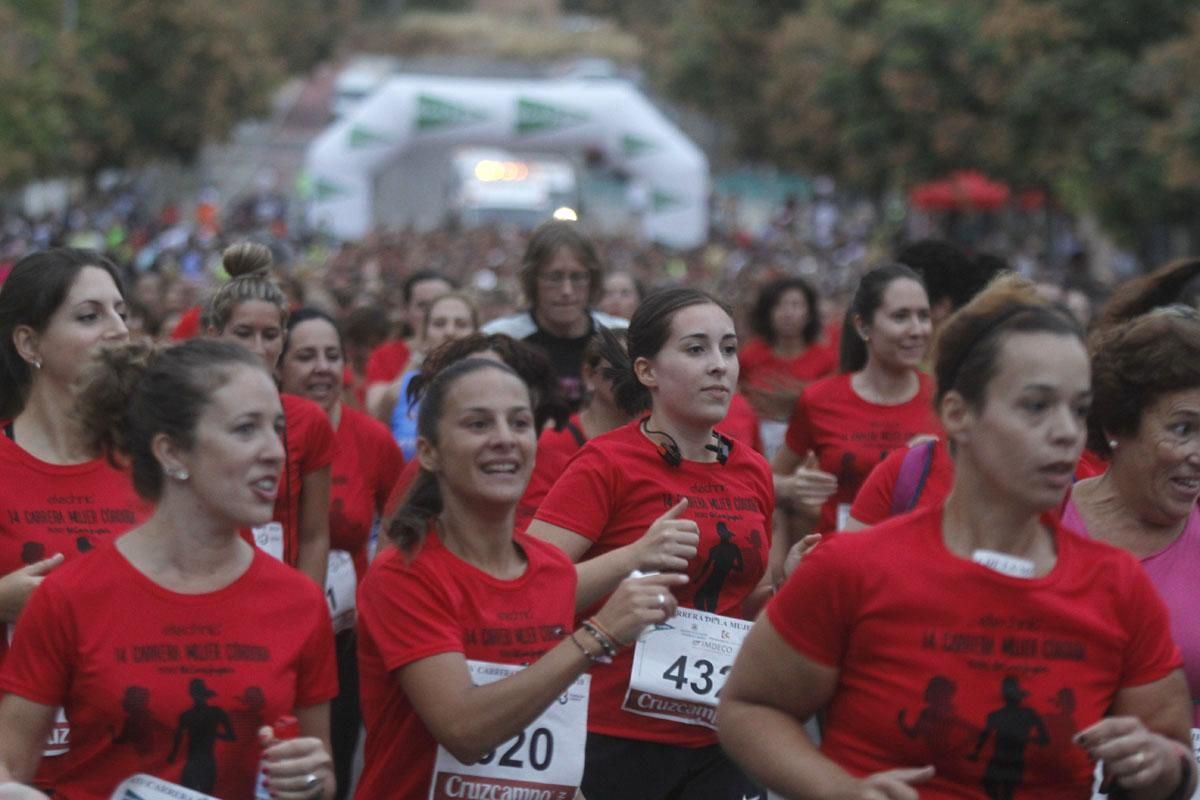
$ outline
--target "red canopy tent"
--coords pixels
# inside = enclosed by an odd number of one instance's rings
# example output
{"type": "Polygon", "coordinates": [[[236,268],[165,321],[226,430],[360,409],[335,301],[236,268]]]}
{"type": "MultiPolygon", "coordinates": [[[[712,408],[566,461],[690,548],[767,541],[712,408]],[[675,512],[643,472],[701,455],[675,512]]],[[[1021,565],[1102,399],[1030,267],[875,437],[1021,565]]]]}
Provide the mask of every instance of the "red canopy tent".
{"type": "Polygon", "coordinates": [[[944,179],[918,185],[911,190],[909,196],[911,204],[918,208],[931,211],[974,210],[988,211],[1000,209],[1008,202],[1010,190],[1007,185],[990,179],[980,172],[969,170],[961,170],[953,173],[944,179]]]}

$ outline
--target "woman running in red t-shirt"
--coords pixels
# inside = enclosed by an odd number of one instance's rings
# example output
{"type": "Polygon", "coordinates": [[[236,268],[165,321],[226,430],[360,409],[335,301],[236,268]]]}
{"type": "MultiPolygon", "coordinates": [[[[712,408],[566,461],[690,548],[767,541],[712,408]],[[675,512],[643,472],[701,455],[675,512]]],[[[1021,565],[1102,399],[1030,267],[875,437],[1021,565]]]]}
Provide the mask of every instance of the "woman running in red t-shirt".
{"type": "Polygon", "coordinates": [[[1142,567],[1127,552],[1074,535],[1062,526],[1057,513],[1084,445],[1092,389],[1082,331],[1072,317],[1037,299],[1032,286],[1011,276],[1000,279],[948,320],[940,330],[935,365],[941,421],[954,454],[954,485],[944,504],[896,517],[870,530],[824,540],[802,561],[749,634],[722,695],[719,722],[722,743],[749,772],[783,796],[944,800],[967,797],[1051,799],[1090,797],[1094,761],[1104,760],[1106,791],[1117,796],[1163,800],[1191,797],[1195,771],[1190,739],[1191,709],[1178,648],[1171,641],[1167,611],[1142,567]],[[819,750],[806,734],[802,723],[819,712],[824,722],[819,750]]]}
{"type": "Polygon", "coordinates": [[[344,406],[340,385],[345,359],[340,331],[332,318],[317,309],[301,308],[288,317],[286,343],[279,370],[282,391],[310,399],[324,410],[336,433],[337,452],[331,468],[330,555],[326,591],[334,621],[338,664],[339,692],[331,707],[331,730],[339,799],[348,796],[360,723],[354,629],[356,588],[367,571],[369,538],[375,521],[382,515],[388,496],[405,464],[399,448],[384,425],[364,413],[344,406]]]}
{"type": "Polygon", "coordinates": [[[931,334],[929,302],[918,275],[905,265],[893,264],[874,269],[863,276],[848,311],[841,341],[840,374],[812,383],[803,390],[790,420],[784,445],[773,461],[782,505],[787,511],[793,541],[810,532],[831,533],[842,527],[856,493],[871,469],[896,448],[903,447],[916,436],[938,433],[939,426],[931,407],[932,381],[917,369],[925,357],[931,334]]]}
{"type": "Polygon", "coordinates": [[[749,316],[749,324],[754,335],[739,351],[740,386],[759,416],[766,420],[786,422],[795,406],[801,390],[808,383],[833,373],[837,366],[835,353],[821,341],[821,323],[816,292],[806,280],[793,276],[772,281],[761,287],[749,316]]]}
{"type": "Polygon", "coordinates": [[[529,389],[509,367],[492,359],[470,358],[449,365],[432,378],[421,398],[418,452],[421,472],[387,531],[396,546],[383,551],[373,564],[360,591],[359,646],[363,708],[367,730],[364,770],[355,795],[364,800],[425,800],[430,797],[499,797],[515,787],[532,796],[574,797],[583,767],[587,683],[578,679],[595,663],[605,663],[646,626],[663,623],[675,610],[672,589],[685,582],[679,575],[664,575],[625,581],[606,605],[574,631],[575,569],[558,549],[513,531],[514,512],[534,463],[537,430],[529,389]]]}
{"type": "Polygon", "coordinates": [[[80,405],[82,422],[100,451],[131,464],[133,485],[156,508],[149,521],[48,576],[24,608],[0,681],[0,782],[30,780],[59,705],[71,723],[71,747],[49,788],[58,796],[82,800],[107,800],[124,780],[143,773],[213,797],[247,800],[253,796],[260,759],[267,763],[271,793],[305,800],[331,796],[335,785],[328,751],[329,699],[337,692],[332,633],[322,592],[305,578],[243,541],[237,529],[270,519],[285,455],[279,435],[283,422],[278,393],[260,358],[232,344],[197,338],[157,354],[139,344],[104,350],[88,377],[80,405]],[[270,726],[284,714],[297,717],[302,735],[284,742],[272,741],[270,726]]]}
{"type": "Polygon", "coordinates": [[[579,564],[581,610],[612,590],[632,570],[686,573],[690,583],[676,592],[684,620],[638,641],[636,650],[593,672],[586,771],[582,791],[591,800],[686,797],[697,800],[739,800],[755,789],[720,749],[711,726],[716,695],[743,628],[770,592],[771,515],[774,502],[769,466],[760,454],[720,432],[738,377],[737,339],[730,313],[709,294],[681,287],[651,293],[635,313],[627,333],[628,354],[611,347],[601,352],[610,363],[617,402],[638,420],[589,441],[573,459],[537,511],[530,534],[554,543],[579,564]]]}
{"type": "MultiPolygon", "coordinates": [[[[281,396],[287,425],[283,436],[287,461],[273,519],[255,528],[248,538],[272,555],[307,574],[320,586],[324,587],[329,547],[330,469],[336,450],[334,431],[322,409],[310,400],[286,393],[281,396]]],[[[238,343],[260,356],[268,369],[274,373],[283,348],[288,310],[285,294],[270,276],[271,252],[265,245],[245,242],[228,247],[223,255],[223,267],[234,278],[222,286],[209,301],[202,322],[208,336],[238,343]]]]}

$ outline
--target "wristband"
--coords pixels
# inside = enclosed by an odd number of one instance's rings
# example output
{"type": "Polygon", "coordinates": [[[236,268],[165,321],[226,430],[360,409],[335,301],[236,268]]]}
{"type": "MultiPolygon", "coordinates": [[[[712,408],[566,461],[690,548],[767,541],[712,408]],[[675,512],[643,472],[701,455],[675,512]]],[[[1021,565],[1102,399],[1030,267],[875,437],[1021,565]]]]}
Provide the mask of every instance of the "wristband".
{"type": "Polygon", "coordinates": [[[574,632],[568,637],[590,663],[611,663],[611,659],[608,659],[601,651],[601,654],[594,654],[588,651],[576,637],[574,632]]]}
{"type": "Polygon", "coordinates": [[[587,620],[587,621],[603,634],[609,638],[614,644],[621,648],[627,647],[628,643],[622,641],[600,624],[600,622],[594,617],[587,620]]]}
{"type": "Polygon", "coordinates": [[[589,619],[582,621],[581,625],[586,632],[599,643],[607,658],[611,659],[617,655],[617,648],[610,638],[594,625],[592,621],[589,619]]]}

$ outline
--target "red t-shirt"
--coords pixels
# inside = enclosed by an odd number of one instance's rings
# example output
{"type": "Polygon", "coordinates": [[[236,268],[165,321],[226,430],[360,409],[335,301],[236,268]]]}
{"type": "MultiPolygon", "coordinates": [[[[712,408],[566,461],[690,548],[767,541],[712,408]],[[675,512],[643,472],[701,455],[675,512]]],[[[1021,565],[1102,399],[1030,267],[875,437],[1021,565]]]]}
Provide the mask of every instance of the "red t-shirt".
{"type": "Polygon", "coordinates": [[[395,339],[380,344],[370,353],[366,367],[366,384],[391,383],[401,375],[411,356],[410,349],[402,339],[395,339]]]}
{"type": "Polygon", "coordinates": [[[741,393],[734,392],[725,418],[721,424],[721,430],[735,440],[760,453],[764,450],[758,416],[749,402],[741,393]]]}
{"type": "MultiPolygon", "coordinates": [[[[286,451],[286,466],[281,478],[281,484],[273,512],[273,520],[283,527],[283,561],[292,566],[297,566],[299,551],[299,527],[303,479],[306,475],[331,465],[335,459],[337,445],[335,433],[324,410],[313,401],[283,392],[280,397],[285,418],[284,444],[286,451]]],[[[244,530],[241,535],[249,542],[254,543],[252,532],[244,530]]]]}
{"type": "Polygon", "coordinates": [[[838,683],[827,709],[821,752],[858,776],[895,768],[935,765],[937,775],[919,788],[922,799],[985,797],[984,783],[1007,786],[1012,797],[1047,800],[1089,797],[1093,770],[1084,750],[1071,741],[1074,734],[1104,717],[1118,690],[1158,681],[1182,664],[1170,637],[1166,610],[1137,561],[1126,552],[1070,534],[1045,515],[1042,521],[1053,529],[1058,561],[1049,574],[1031,579],[1009,576],[950,553],[943,544],[940,505],[890,520],[867,532],[827,539],[805,558],[767,610],[768,619],[788,644],[808,659],[838,669],[838,683]]]}
{"type": "MultiPolygon", "coordinates": [[[[725,464],[685,461],[678,467],[667,466],[635,421],[589,441],[570,463],[538,509],[536,519],[570,530],[594,543],[580,560],[587,560],[639,540],[654,521],[685,496],[690,502],[682,517],[696,521],[701,529],[698,555],[688,567],[690,582],[675,592],[681,606],[743,619],[742,604],[765,573],[770,549],[773,484],[769,466],[760,454],[736,442],[725,464]],[[715,550],[727,540],[738,549],[733,565],[723,565],[714,559],[715,550]]],[[[629,647],[610,664],[594,667],[589,705],[589,730],[605,735],[697,747],[716,743],[715,733],[705,728],[637,715],[621,709],[631,673],[632,651],[629,647]]]]}
{"type": "Polygon", "coordinates": [[[816,453],[821,469],[837,477],[838,489],[826,502],[816,528],[816,532],[829,533],[837,529],[838,505],[849,506],[871,469],[895,449],[905,447],[914,436],[925,434],[941,435],[941,427],[931,407],[933,383],[928,376],[917,372],[920,381],[918,393],[907,402],[895,405],[880,405],[866,401],[852,389],[850,374],[841,374],[815,382],[804,389],[789,422],[785,440],[788,447],[803,460],[809,449],[816,453]]]}
{"type": "MultiPolygon", "coordinates": [[[[106,459],[100,458],[76,465],[55,465],[36,458],[4,435],[0,433],[0,576],[61,552],[68,562],[119,534],[144,522],[153,512],[153,506],[135,493],[130,476],[110,465],[106,459]]],[[[0,638],[0,663],[7,651],[8,636],[0,638]]]]}
{"type": "Polygon", "coordinates": [[[348,551],[352,555],[358,579],[364,577],[368,565],[367,546],[372,525],[378,513],[382,510],[392,488],[404,465],[404,461],[399,448],[383,424],[361,412],[348,408],[343,403],[339,427],[336,432],[336,454],[331,467],[330,548],[348,551]]]}
{"type": "Polygon", "coordinates": [[[1075,477],[1076,481],[1101,475],[1107,471],[1109,465],[1107,460],[1093,451],[1085,448],[1082,453],[1076,468],[1075,477]]]}
{"type": "Polygon", "coordinates": [[[416,661],[444,653],[461,653],[466,659],[508,664],[527,664],[537,660],[571,632],[576,584],[575,568],[558,548],[519,534],[515,538],[529,560],[524,574],[515,580],[500,580],[457,557],[431,532],[412,561],[394,547],[378,555],[360,589],[358,599],[358,653],[363,716],[366,727],[365,766],[354,797],[364,800],[427,800],[437,744],[402,690],[396,671],[416,661]]]}
{"type": "Polygon", "coordinates": [[[198,305],[186,310],[180,317],[170,334],[170,339],[174,341],[181,341],[196,337],[200,332],[200,321],[202,314],[202,307],[198,305]]]}
{"type": "MultiPolygon", "coordinates": [[[[891,517],[893,496],[905,456],[909,451],[908,447],[891,452],[888,457],[874,468],[860,489],[851,509],[850,516],[869,525],[875,525],[891,517]]],[[[935,445],[927,479],[912,510],[943,503],[953,486],[954,466],[944,439],[938,439],[935,445]]],[[[1107,464],[1089,450],[1084,450],[1076,467],[1075,481],[1100,474],[1107,468],[1107,464]]]]}
{"type": "Polygon", "coordinates": [[[11,652],[0,675],[0,689],[48,706],[63,706],[71,723],[71,748],[55,781],[56,795],[71,800],[108,800],[118,783],[139,771],[228,800],[251,799],[261,753],[256,730],[295,710],[328,701],[337,693],[337,679],[329,614],[321,591],[306,578],[258,551],[245,573],[220,591],[182,595],[159,586],[127,561],[110,543],[92,555],[57,570],[35,591],[18,624],[11,652]]]}
{"type": "MultiPolygon", "coordinates": [[[[893,516],[893,499],[905,456],[909,453],[911,448],[897,448],[873,468],[856,495],[850,513],[851,517],[868,525],[875,525],[893,516]]],[[[927,477],[910,510],[942,504],[950,492],[954,477],[954,464],[943,439],[939,439],[934,443],[927,477]]],[[[923,457],[919,459],[918,468],[923,469],[926,463],[923,457]]],[[[917,445],[923,451],[926,445],[917,445]]]]}
{"type": "Polygon", "coordinates": [[[567,425],[560,432],[548,426],[541,434],[538,440],[535,465],[528,484],[516,510],[515,529],[523,532],[528,526],[541,503],[557,479],[564,471],[569,461],[587,440],[578,414],[571,417],[567,425]]]}
{"type": "Polygon", "coordinates": [[[819,342],[814,343],[798,356],[787,358],[778,356],[764,338],[754,336],[739,351],[738,355],[741,384],[768,389],[775,389],[802,384],[830,375],[837,370],[837,355],[827,346],[819,342]]]}

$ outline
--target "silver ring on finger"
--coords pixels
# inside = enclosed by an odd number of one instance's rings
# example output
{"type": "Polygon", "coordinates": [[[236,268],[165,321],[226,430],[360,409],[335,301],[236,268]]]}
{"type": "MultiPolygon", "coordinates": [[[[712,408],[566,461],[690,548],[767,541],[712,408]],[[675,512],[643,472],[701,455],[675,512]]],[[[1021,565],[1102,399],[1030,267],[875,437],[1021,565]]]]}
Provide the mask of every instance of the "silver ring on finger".
{"type": "Polygon", "coordinates": [[[305,776],[304,790],[310,790],[316,787],[320,782],[320,777],[314,773],[310,773],[305,776]]]}
{"type": "Polygon", "coordinates": [[[1140,770],[1143,766],[1146,760],[1146,754],[1142,751],[1138,751],[1135,755],[1135,765],[1136,769],[1140,770]]]}
{"type": "Polygon", "coordinates": [[[666,596],[662,593],[657,594],[657,608],[664,608],[666,604],[666,596]]]}

